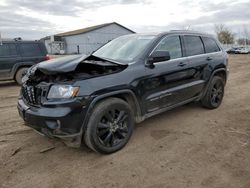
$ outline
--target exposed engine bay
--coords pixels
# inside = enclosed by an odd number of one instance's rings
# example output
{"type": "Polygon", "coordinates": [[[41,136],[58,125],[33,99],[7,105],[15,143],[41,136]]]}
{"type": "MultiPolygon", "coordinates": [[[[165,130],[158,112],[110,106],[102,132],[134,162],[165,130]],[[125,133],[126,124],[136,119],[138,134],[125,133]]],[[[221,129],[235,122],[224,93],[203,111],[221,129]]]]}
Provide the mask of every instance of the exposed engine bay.
{"type": "Polygon", "coordinates": [[[75,81],[79,80],[83,80],[115,73],[119,72],[125,69],[128,66],[126,65],[119,64],[93,56],[83,57],[85,56],[68,56],[64,58],[53,59],[48,61],[42,62],[30,68],[22,79],[23,84],[21,91],[23,99],[30,105],[39,105],[45,101],[48,94],[50,88],[52,84],[71,85],[75,81]]]}
{"type": "Polygon", "coordinates": [[[80,62],[76,62],[77,64],[78,65],[72,64],[72,68],[69,66],[67,66],[68,71],[66,70],[60,71],[60,66],[64,66],[66,63],[71,64],[67,61],[65,61],[65,64],[62,64],[63,58],[62,60],[58,65],[58,69],[54,68],[54,66],[57,62],[59,62],[61,58],[57,59],[57,60],[50,64],[50,62],[42,62],[42,66],[39,64],[33,67],[27,72],[26,79],[24,77],[23,81],[33,85],[41,82],[54,83],[68,82],[74,80],[78,80],[78,79],[82,80],[100,76],[102,76],[122,71],[123,70],[128,66],[124,65],[118,64],[92,56],[87,57],[87,58],[82,60],[80,59],[79,58],[80,62]],[[53,67],[53,72],[51,68],[51,67],[53,67]],[[45,65],[47,64],[48,66],[45,65]]]}

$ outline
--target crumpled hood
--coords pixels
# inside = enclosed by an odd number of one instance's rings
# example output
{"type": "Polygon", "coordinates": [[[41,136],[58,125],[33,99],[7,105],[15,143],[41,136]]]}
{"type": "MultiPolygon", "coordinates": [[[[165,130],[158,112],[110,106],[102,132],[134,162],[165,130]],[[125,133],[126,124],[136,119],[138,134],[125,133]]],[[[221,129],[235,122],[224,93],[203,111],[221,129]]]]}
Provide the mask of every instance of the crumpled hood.
{"type": "Polygon", "coordinates": [[[83,61],[85,59],[89,57],[90,56],[84,55],[70,55],[64,57],[52,59],[47,61],[44,61],[38,64],[37,64],[36,68],[45,74],[49,74],[64,73],[74,71],[79,63],[83,61]]]}
{"type": "Polygon", "coordinates": [[[85,60],[90,59],[94,59],[92,58],[99,60],[109,62],[113,64],[123,65],[122,63],[115,61],[103,58],[98,57],[91,55],[84,55],[80,54],[82,55],[69,55],[64,57],[58,58],[53,59],[39,63],[33,67],[33,71],[30,72],[35,72],[37,69],[44,73],[44,74],[51,75],[59,73],[65,73],[74,71],[77,67],[79,63],[83,62],[85,60]]]}

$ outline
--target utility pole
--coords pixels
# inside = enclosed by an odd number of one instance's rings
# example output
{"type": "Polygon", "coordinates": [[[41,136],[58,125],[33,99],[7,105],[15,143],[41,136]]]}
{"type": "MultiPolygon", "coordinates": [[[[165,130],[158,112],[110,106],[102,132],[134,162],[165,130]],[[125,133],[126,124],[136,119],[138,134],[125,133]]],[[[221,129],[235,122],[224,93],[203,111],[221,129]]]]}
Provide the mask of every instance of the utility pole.
{"type": "Polygon", "coordinates": [[[0,30],[0,45],[2,45],[2,41],[1,32],[0,30]]]}

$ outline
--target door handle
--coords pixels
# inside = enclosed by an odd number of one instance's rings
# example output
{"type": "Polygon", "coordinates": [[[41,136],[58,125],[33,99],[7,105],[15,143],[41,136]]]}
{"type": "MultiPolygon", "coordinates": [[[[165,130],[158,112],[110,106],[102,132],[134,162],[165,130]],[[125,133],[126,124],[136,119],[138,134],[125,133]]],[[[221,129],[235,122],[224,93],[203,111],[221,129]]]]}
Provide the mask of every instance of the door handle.
{"type": "Polygon", "coordinates": [[[213,59],[211,57],[207,57],[206,59],[207,61],[211,61],[213,59]]]}
{"type": "Polygon", "coordinates": [[[182,67],[186,65],[186,63],[182,62],[181,62],[177,65],[181,67],[182,67]]]}

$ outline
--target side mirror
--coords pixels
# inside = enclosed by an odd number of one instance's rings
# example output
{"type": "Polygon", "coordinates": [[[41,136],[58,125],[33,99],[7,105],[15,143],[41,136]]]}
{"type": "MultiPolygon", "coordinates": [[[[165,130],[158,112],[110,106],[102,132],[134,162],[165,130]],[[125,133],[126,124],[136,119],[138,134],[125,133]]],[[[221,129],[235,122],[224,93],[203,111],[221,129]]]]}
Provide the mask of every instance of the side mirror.
{"type": "Polygon", "coordinates": [[[154,51],[149,57],[147,63],[149,66],[153,66],[153,64],[159,62],[166,61],[170,60],[170,55],[168,51],[154,51]]]}

